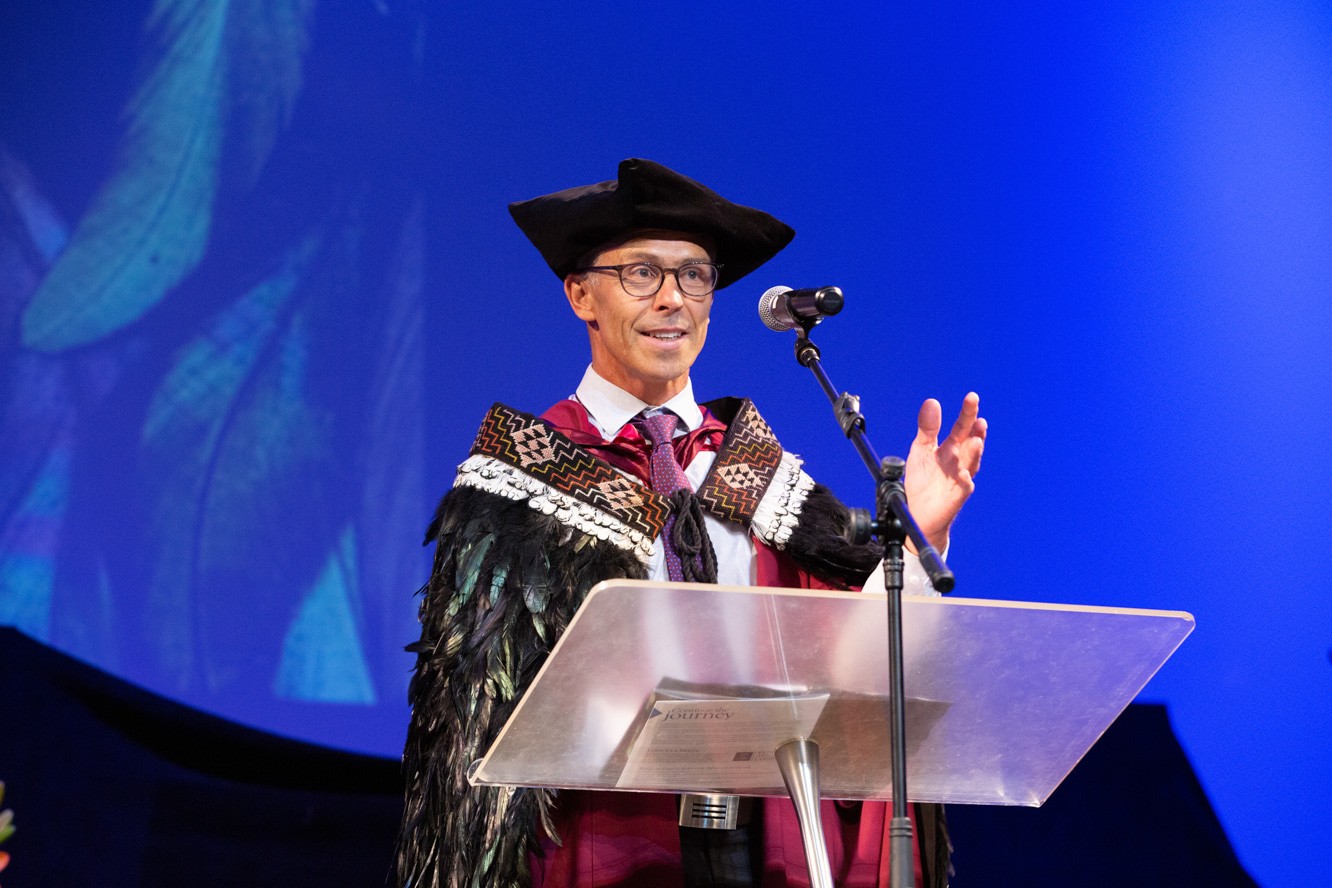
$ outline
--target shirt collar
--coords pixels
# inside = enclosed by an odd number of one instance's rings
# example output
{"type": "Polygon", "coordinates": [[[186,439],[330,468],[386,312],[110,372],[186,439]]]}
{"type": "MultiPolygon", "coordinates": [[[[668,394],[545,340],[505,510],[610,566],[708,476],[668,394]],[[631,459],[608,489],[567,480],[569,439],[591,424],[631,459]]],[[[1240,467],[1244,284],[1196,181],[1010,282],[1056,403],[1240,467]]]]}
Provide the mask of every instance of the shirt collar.
{"type": "Polygon", "coordinates": [[[645,409],[658,406],[671,410],[680,417],[690,432],[697,429],[703,424],[703,415],[693,396],[691,380],[687,380],[683,390],[662,405],[652,405],[645,402],[603,378],[589,365],[577,389],[574,397],[583,405],[592,422],[605,440],[612,441],[623,426],[645,409]]]}

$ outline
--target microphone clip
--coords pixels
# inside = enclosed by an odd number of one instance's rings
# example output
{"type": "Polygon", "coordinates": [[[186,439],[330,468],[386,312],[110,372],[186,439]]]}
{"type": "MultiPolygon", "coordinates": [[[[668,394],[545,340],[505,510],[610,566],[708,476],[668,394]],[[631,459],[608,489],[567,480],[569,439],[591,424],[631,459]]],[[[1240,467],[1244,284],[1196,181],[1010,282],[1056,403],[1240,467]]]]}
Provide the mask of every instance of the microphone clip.
{"type": "Polygon", "coordinates": [[[811,368],[820,361],[821,355],[819,348],[809,337],[809,333],[813,326],[818,323],[818,318],[809,323],[801,322],[797,330],[797,337],[794,344],[795,357],[798,363],[807,368],[811,368]]]}

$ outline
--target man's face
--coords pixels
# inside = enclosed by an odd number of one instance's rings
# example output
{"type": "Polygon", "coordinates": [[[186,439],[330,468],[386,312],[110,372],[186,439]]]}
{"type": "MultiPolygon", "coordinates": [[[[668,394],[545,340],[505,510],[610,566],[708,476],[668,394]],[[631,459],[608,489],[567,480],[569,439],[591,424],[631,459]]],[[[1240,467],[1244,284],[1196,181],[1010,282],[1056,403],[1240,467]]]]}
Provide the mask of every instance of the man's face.
{"type": "MultiPolygon", "coordinates": [[[[593,272],[565,278],[565,292],[576,315],[588,323],[593,368],[604,378],[650,404],[660,405],[683,389],[691,367],[704,345],[713,296],[696,297],[684,295],[674,274],[667,274],[655,296],[637,297],[627,294],[615,272],[593,272]]],[[[662,268],[677,268],[690,262],[712,262],[709,252],[687,235],[652,231],[599,254],[592,264],[600,267],[648,261],[662,268]]]]}

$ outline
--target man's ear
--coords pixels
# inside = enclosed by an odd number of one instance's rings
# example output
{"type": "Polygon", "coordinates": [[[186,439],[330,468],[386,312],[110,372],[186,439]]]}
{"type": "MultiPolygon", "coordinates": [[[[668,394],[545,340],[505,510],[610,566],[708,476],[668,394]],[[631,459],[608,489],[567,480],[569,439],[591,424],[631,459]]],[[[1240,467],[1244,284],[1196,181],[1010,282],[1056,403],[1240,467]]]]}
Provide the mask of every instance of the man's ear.
{"type": "Polygon", "coordinates": [[[596,318],[593,308],[593,302],[588,280],[584,274],[570,274],[564,278],[564,289],[566,297],[575,315],[585,322],[594,323],[596,318]]]}

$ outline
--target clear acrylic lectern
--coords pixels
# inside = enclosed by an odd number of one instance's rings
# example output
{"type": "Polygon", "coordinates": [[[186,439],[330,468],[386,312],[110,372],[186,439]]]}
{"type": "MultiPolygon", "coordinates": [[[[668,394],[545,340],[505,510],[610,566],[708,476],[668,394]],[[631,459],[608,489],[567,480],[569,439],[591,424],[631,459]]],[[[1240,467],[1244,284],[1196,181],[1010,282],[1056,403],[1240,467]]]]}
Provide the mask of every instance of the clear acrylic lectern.
{"type": "MultiPolygon", "coordinates": [[[[825,799],[891,799],[884,595],[621,580],[594,587],[491,748],[470,774],[475,784],[787,796],[775,751],[788,740],[812,740],[818,744],[819,790],[825,799]]],[[[1189,613],[905,595],[903,609],[909,794],[912,801],[1040,806],[1187,636],[1195,625],[1189,613]]]]}

